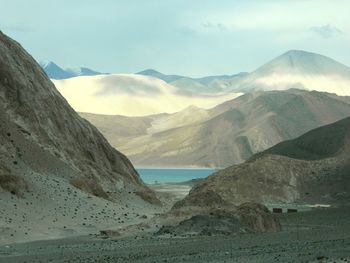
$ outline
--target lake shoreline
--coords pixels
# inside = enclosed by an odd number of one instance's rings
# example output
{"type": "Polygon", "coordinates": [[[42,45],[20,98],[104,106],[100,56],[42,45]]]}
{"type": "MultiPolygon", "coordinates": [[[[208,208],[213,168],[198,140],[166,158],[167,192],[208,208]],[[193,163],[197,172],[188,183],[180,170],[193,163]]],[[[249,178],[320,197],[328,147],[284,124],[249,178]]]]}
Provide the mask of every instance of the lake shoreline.
{"type": "Polygon", "coordinates": [[[190,181],[196,179],[201,179],[205,178],[214,173],[218,170],[208,168],[204,169],[188,168],[179,168],[175,169],[163,168],[136,168],[137,172],[139,173],[140,177],[144,182],[148,184],[167,183],[180,183],[190,181]]]}
{"type": "Polygon", "coordinates": [[[168,167],[164,166],[135,166],[136,171],[137,170],[142,169],[149,169],[160,170],[164,169],[175,170],[182,170],[180,169],[187,170],[220,170],[226,168],[224,167],[213,167],[189,166],[174,166],[168,167]]]}

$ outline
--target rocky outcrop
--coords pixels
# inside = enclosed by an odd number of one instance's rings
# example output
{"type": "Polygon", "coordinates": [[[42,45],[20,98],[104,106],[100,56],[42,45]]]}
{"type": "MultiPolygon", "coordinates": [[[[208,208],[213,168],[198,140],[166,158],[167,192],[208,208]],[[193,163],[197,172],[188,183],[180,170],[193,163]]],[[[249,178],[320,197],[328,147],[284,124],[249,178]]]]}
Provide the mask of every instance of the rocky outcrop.
{"type": "Polygon", "coordinates": [[[192,206],[191,208],[187,207],[178,208],[174,207],[170,213],[176,218],[176,214],[186,218],[174,225],[165,225],[156,233],[159,235],[169,234],[174,236],[199,235],[230,235],[239,233],[254,232],[276,232],[281,230],[281,226],[277,217],[271,213],[265,206],[255,203],[246,203],[237,207],[233,206],[224,206],[218,207],[213,204],[199,207],[192,206]]]}
{"type": "Polygon", "coordinates": [[[276,232],[281,230],[281,226],[277,217],[276,217],[270,213],[266,206],[256,203],[249,202],[251,203],[245,203],[241,205],[237,208],[237,215],[240,220],[245,223],[248,227],[254,231],[259,232],[276,232]]]}
{"type": "Polygon", "coordinates": [[[186,198],[175,204],[176,208],[195,206],[203,204],[211,192],[216,194],[216,199],[223,203],[238,205],[247,202],[272,203],[289,203],[340,204],[350,203],[350,125],[350,117],[337,122],[311,131],[296,139],[281,143],[253,157],[245,163],[227,168],[215,173],[195,186],[186,198]]]}

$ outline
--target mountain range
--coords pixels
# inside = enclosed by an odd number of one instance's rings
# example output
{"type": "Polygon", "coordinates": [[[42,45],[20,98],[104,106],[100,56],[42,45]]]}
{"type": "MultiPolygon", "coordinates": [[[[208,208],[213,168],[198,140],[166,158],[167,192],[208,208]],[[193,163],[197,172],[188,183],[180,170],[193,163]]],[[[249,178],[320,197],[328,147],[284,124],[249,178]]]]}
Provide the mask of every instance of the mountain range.
{"type": "Polygon", "coordinates": [[[110,116],[85,113],[79,114],[96,126],[106,137],[113,146],[123,151],[132,161],[136,166],[161,166],[165,167],[184,166],[224,167],[234,164],[242,163],[254,154],[262,151],[282,141],[292,139],[312,129],[341,119],[350,116],[350,98],[322,92],[292,89],[285,91],[258,91],[245,94],[237,98],[225,102],[208,110],[191,106],[182,111],[172,114],[162,114],[140,117],[110,116]]]}
{"type": "Polygon", "coordinates": [[[75,77],[53,81],[57,88],[76,111],[111,115],[144,116],[154,114],[178,112],[190,106],[208,109],[240,95],[257,91],[287,90],[292,88],[331,93],[341,96],[350,96],[350,68],[328,57],[313,53],[299,50],[291,50],[263,65],[251,73],[241,73],[233,75],[212,76],[200,78],[193,78],[177,75],[166,75],[154,70],[147,70],[134,74],[121,74],[99,75],[87,77],[75,77]]]}
{"type": "Polygon", "coordinates": [[[235,166],[231,166],[212,175],[195,186],[187,197],[176,204],[175,208],[192,207],[208,202],[215,192],[215,199],[232,204],[239,204],[250,201],[275,204],[280,203],[321,204],[333,205],[350,204],[350,143],[350,117],[313,130],[293,140],[283,142],[261,153],[255,155],[245,163],[235,166]]]}
{"type": "Polygon", "coordinates": [[[137,73],[136,74],[154,77],[164,80],[164,81],[181,89],[182,90],[196,92],[209,92],[207,93],[223,91],[225,87],[223,84],[224,82],[229,80],[238,79],[248,74],[244,72],[232,75],[228,75],[208,76],[199,78],[195,78],[177,75],[168,75],[164,74],[152,69],[148,69],[137,73]]]}
{"type": "Polygon", "coordinates": [[[50,79],[66,79],[75,77],[80,76],[91,76],[103,74],[94,70],[85,67],[75,68],[77,69],[71,68],[64,69],[51,61],[43,61],[39,63],[40,65],[43,69],[50,79]]]}

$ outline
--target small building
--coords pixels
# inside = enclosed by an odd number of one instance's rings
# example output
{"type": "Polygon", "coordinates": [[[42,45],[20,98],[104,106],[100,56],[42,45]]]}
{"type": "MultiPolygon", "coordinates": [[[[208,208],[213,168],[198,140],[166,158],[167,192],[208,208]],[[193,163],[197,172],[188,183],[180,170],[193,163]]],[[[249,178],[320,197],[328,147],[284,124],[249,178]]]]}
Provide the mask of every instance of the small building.
{"type": "Polygon", "coordinates": [[[274,213],[283,213],[283,209],[281,208],[273,208],[272,211],[274,213]]]}

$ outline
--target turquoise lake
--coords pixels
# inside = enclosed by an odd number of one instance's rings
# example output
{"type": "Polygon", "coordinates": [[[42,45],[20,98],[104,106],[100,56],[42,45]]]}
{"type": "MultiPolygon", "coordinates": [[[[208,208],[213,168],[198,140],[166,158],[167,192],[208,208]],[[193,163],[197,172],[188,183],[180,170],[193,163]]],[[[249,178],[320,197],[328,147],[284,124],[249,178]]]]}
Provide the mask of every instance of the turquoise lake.
{"type": "Polygon", "coordinates": [[[144,182],[149,183],[156,183],[154,182],[163,183],[172,183],[183,182],[188,181],[193,179],[204,178],[218,170],[215,169],[185,169],[187,168],[181,169],[161,169],[141,168],[137,169],[137,170],[141,177],[144,182]]]}

